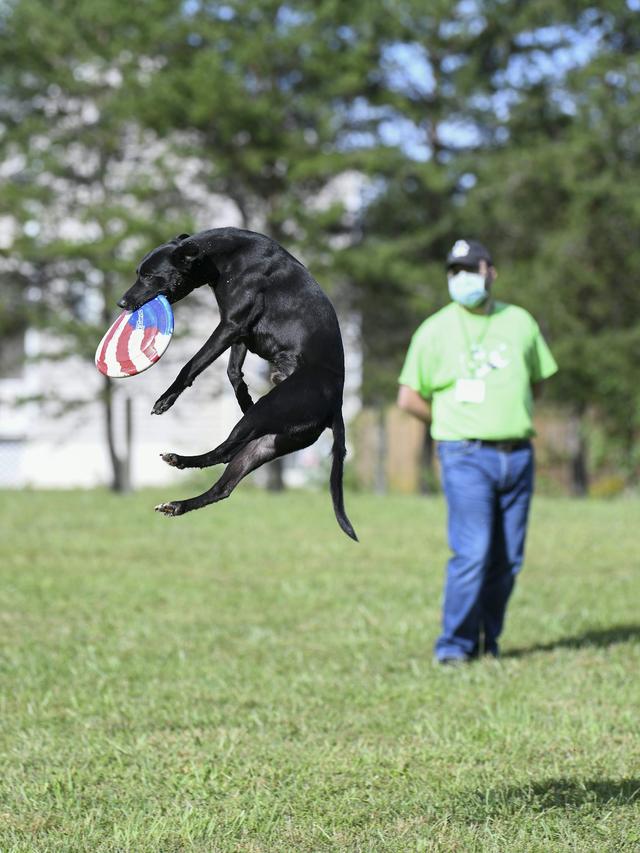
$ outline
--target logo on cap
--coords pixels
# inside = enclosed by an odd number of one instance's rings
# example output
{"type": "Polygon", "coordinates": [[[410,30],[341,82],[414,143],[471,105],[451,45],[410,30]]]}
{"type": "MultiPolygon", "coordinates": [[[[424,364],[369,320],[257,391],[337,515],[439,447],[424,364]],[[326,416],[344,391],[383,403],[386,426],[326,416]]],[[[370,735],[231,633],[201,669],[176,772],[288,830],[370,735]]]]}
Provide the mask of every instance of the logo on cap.
{"type": "Polygon", "coordinates": [[[469,254],[470,248],[469,244],[464,240],[458,240],[454,245],[451,254],[452,257],[457,258],[465,257],[469,254]]]}

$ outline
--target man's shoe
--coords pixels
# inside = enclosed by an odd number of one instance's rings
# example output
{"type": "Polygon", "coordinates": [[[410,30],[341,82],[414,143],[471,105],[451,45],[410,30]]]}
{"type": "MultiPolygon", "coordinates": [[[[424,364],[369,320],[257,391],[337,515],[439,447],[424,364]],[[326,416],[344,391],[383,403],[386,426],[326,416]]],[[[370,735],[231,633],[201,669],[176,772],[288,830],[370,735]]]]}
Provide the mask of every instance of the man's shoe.
{"type": "Polygon", "coordinates": [[[458,666],[462,666],[470,663],[471,658],[467,656],[446,656],[442,657],[436,657],[435,662],[440,665],[453,667],[458,666]]]}

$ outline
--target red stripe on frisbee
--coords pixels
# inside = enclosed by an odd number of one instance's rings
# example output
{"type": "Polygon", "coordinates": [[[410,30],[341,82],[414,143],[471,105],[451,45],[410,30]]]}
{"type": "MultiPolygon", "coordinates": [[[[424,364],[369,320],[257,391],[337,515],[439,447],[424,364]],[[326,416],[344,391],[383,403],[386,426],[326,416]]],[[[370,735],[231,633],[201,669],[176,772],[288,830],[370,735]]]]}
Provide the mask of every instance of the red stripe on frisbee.
{"type": "Polygon", "coordinates": [[[158,360],[159,356],[156,349],[153,341],[158,331],[157,327],[151,326],[146,328],[145,328],[140,348],[142,352],[152,363],[158,360]]]}
{"type": "Polygon", "coordinates": [[[106,360],[106,354],[107,348],[120,324],[123,317],[126,312],[123,312],[117,320],[113,324],[103,342],[99,357],[97,364],[100,371],[106,375],[108,368],[106,360]]]}
{"type": "Polygon", "coordinates": [[[116,359],[121,369],[125,374],[130,375],[137,373],[137,368],[130,358],[129,351],[129,340],[135,328],[127,321],[124,329],[118,339],[116,353],[116,359]]]}

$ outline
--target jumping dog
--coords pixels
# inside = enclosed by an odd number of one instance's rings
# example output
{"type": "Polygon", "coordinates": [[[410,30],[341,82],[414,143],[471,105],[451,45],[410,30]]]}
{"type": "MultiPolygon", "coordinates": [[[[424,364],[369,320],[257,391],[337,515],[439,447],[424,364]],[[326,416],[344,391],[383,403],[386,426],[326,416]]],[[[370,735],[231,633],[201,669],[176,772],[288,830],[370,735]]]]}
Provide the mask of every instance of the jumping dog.
{"type": "Polygon", "coordinates": [[[161,454],[166,463],[177,468],[202,468],[227,462],[225,472],[212,487],[197,497],[159,504],[155,510],[174,517],[227,498],[243,477],[268,461],[313,444],[325,428],[333,429],[333,454],[330,485],[336,519],[344,532],[354,540],[358,539],[345,512],[342,487],[345,434],[342,412],[344,377],[344,353],[340,330],[333,306],[305,266],[271,238],[251,231],[229,227],[207,230],[194,235],[183,234],[155,248],[143,258],[137,270],[137,280],[117,304],[129,312],[161,294],[172,304],[182,299],[198,287],[209,285],[219,306],[220,322],[204,345],[180,371],[175,380],[153,406],[152,415],[165,413],[202,372],[230,347],[227,372],[243,415],[224,442],[209,452],[195,456],[182,456],[175,453],[161,454]],[[242,367],[248,350],[271,363],[273,388],[254,403],[243,377],[242,367]]]}

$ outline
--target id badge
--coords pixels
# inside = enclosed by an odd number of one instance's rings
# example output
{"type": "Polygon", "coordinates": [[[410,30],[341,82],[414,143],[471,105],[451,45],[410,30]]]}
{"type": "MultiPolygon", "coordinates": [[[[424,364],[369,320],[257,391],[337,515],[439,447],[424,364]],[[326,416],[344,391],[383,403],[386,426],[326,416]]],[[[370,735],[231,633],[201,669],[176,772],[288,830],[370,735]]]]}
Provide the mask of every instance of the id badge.
{"type": "Polygon", "coordinates": [[[485,396],[485,381],[481,379],[457,379],[455,387],[455,398],[457,402],[466,403],[472,403],[479,404],[484,402],[485,396]]]}

